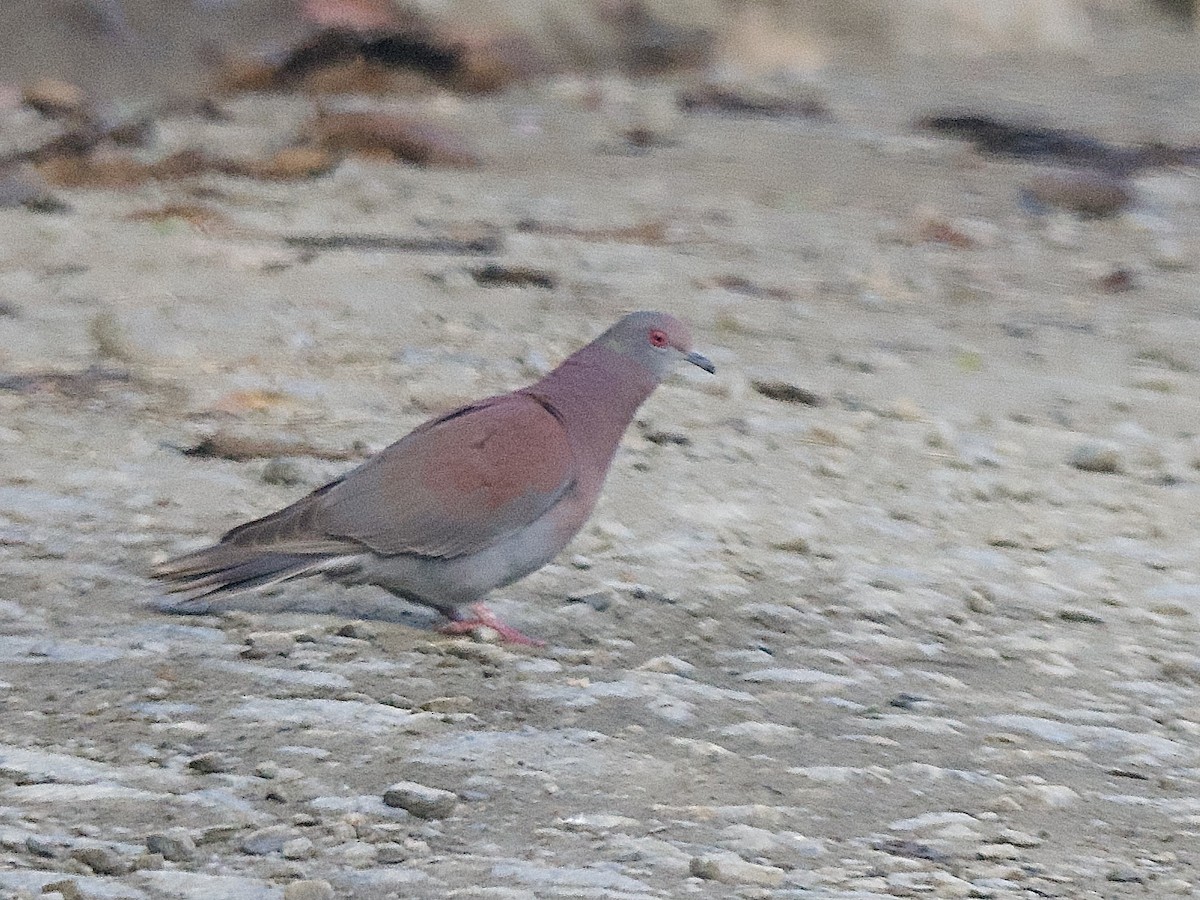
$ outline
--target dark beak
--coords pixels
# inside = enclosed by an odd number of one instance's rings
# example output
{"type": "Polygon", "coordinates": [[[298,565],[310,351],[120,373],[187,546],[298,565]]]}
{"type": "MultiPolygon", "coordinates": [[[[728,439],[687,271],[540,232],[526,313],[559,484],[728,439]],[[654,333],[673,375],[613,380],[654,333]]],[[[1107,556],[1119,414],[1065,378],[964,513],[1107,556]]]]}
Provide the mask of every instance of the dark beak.
{"type": "Polygon", "coordinates": [[[697,352],[691,352],[686,354],[685,358],[687,362],[697,366],[710,374],[715,374],[715,366],[708,358],[697,352]]]}

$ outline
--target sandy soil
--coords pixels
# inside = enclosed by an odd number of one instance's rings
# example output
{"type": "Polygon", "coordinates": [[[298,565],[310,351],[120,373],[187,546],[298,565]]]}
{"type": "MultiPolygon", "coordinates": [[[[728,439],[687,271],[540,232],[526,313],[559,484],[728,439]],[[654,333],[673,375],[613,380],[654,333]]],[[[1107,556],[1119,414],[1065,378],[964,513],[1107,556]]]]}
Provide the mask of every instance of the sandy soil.
{"type": "MultiPolygon", "coordinates": [[[[1200,110],[1195,77],[1126,65],[992,65],[827,73],[819,85],[836,118],[831,124],[666,117],[673,83],[610,84],[598,110],[590,86],[565,80],[481,99],[432,98],[425,105],[481,148],[486,165],[463,173],[357,161],[299,186],[213,176],[119,192],[58,191],[67,212],[0,211],[0,375],[0,418],[0,893],[29,897],[54,884],[64,897],[1033,897],[1192,896],[1200,882],[1200,632],[1197,251],[1200,199],[1192,172],[1143,175],[1136,207],[1110,221],[1029,215],[1018,200],[1033,165],[982,159],[958,143],[913,132],[915,116],[960,103],[1038,115],[1113,139],[1186,138],[1200,110]],[[147,567],[297,497],[353,464],[305,457],[233,462],[179,453],[216,430],[337,450],[380,449],[438,408],[526,382],[630,308],[664,308],[689,320],[719,373],[684,372],[650,399],[618,456],[599,513],[560,561],[497,597],[496,610],[549,644],[536,651],[444,638],[377,591],[302,583],[242,609],[189,619],[156,612],[147,567]],[[295,249],[284,234],[425,234],[495,230],[502,262],[551,272],[556,287],[481,287],[469,272],[482,260],[452,255],[295,249]],[[607,152],[634,109],[652,110],[679,143],[640,154],[607,152]],[[171,202],[203,203],[219,217],[208,227],[128,218],[171,202]],[[442,789],[413,814],[382,800],[402,780],[442,789]],[[752,383],[780,379],[817,394],[820,407],[768,399],[752,383]],[[931,221],[968,238],[969,248],[921,239],[931,221]],[[1109,293],[1097,282],[1118,267],[1132,273],[1132,291],[1109,293]],[[67,384],[44,376],[92,367],[91,376],[67,384]]],[[[229,103],[232,121],[166,120],[160,142],[248,153],[285,144],[310,111],[305,100],[260,96],[229,103]]]]}

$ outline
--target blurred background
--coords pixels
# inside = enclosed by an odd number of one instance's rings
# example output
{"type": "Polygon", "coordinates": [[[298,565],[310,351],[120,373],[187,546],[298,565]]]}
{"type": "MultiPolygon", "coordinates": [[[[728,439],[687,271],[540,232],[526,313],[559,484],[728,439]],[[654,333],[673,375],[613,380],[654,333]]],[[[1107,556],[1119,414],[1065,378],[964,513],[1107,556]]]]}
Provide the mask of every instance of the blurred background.
{"type": "Polygon", "coordinates": [[[19,82],[43,74],[83,83],[97,93],[148,95],[199,88],[219,63],[237,55],[279,53],[316,28],[392,29],[401,24],[432,29],[451,43],[474,46],[505,41],[512,63],[558,71],[649,71],[666,67],[709,67],[732,73],[805,75],[832,66],[885,66],[952,56],[1043,55],[1084,59],[1111,54],[1124,42],[1137,41],[1143,56],[1120,64],[1152,68],[1194,56],[1192,0],[559,0],[400,2],[389,0],[8,0],[0,9],[5,48],[0,58],[0,80],[19,82]]]}

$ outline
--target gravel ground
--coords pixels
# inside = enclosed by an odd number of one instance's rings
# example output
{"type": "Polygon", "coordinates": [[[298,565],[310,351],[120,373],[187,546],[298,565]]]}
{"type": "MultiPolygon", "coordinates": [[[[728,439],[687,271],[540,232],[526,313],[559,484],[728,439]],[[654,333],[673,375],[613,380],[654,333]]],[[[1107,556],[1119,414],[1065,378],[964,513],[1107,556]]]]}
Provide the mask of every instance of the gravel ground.
{"type": "MultiPolygon", "coordinates": [[[[833,123],[674,117],[669,83],[605,84],[559,81],[493,98],[427,101],[481,150],[484,167],[452,172],[360,161],[298,186],[215,176],[124,191],[59,191],[67,212],[0,211],[0,895],[135,898],[759,898],[1196,896],[1200,882],[1200,567],[1196,260],[1200,195],[1189,171],[1140,176],[1135,207],[1106,221],[1027,213],[1018,197],[1035,166],[980,158],[961,144],[914,132],[913,118],[955,104],[1037,114],[1111,139],[1184,138],[1200,112],[1196,77],[1113,64],[1108,69],[972,67],[829,74],[821,85],[833,123]],[[304,454],[237,462],[180,453],[216,431],[352,455],[383,447],[439,408],[527,382],[630,308],[662,308],[689,319],[719,376],[682,372],[648,402],[618,455],[598,514],[560,560],[496,598],[496,611],[549,645],[531,650],[443,637],[379,591],[306,583],[204,617],[158,612],[148,566],[292,500],[353,464],[304,454]],[[553,286],[482,286],[470,273],[482,260],[447,254],[294,248],[284,234],[432,234],[495,233],[499,263],[542,270],[553,286]],[[614,152],[616,131],[639,115],[678,142],[642,153],[614,152]],[[208,223],[131,221],[130,215],[185,201],[211,210],[208,223]],[[1101,281],[1120,268],[1131,290],[1113,293],[1101,281]]],[[[161,142],[245,154],[282,143],[309,112],[300,99],[258,96],[229,103],[231,122],[167,119],[161,142]]]]}

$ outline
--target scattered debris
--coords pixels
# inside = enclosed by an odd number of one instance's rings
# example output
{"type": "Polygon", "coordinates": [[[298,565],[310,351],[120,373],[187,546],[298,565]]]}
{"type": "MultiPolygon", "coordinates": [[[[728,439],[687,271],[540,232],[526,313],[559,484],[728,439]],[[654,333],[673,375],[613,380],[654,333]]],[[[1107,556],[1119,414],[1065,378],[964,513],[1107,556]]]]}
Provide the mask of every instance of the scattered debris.
{"type": "Polygon", "coordinates": [[[386,251],[457,255],[495,255],[503,251],[503,239],[498,232],[489,231],[473,236],[435,235],[426,237],[358,234],[304,235],[284,236],[283,241],[289,246],[312,251],[332,250],[386,251]]]}
{"type": "Polygon", "coordinates": [[[1093,283],[1099,290],[1109,293],[1120,293],[1135,289],[1137,285],[1134,274],[1130,269],[1123,267],[1116,267],[1106,274],[1096,279],[1093,283]]]}
{"type": "Polygon", "coordinates": [[[294,399],[282,391],[267,389],[251,389],[231,392],[221,396],[206,412],[233,415],[242,415],[248,413],[260,413],[270,411],[277,408],[294,404],[294,399]]]}
{"type": "Polygon", "coordinates": [[[970,141],[982,153],[1038,160],[1051,160],[1065,164],[1089,167],[1107,167],[1113,163],[1116,148],[1081,133],[1060,129],[1010,123],[986,115],[971,113],[953,113],[928,116],[918,122],[919,127],[944,135],[970,141]]]}
{"type": "Polygon", "coordinates": [[[770,399],[816,407],[824,406],[826,402],[825,398],[815,392],[787,382],[775,380],[752,380],[751,385],[755,391],[770,399]]]}
{"type": "Polygon", "coordinates": [[[134,380],[129,370],[92,366],[81,371],[71,372],[38,372],[13,375],[0,375],[0,391],[9,391],[24,394],[53,394],[72,399],[91,399],[97,397],[103,390],[114,386],[131,384],[134,380]]]}
{"type": "Polygon", "coordinates": [[[127,221],[156,223],[182,221],[204,232],[228,231],[232,226],[227,217],[220,211],[204,204],[183,202],[172,202],[159,207],[137,211],[126,216],[127,221]]]}
{"type": "Polygon", "coordinates": [[[413,27],[394,30],[364,32],[348,28],[331,28],[318,31],[306,37],[279,58],[236,58],[225,62],[218,73],[217,86],[222,93],[293,89],[304,86],[304,79],[323,69],[361,62],[394,69],[411,69],[438,80],[447,80],[457,66],[457,56],[451,48],[438,45],[435,38],[425,30],[413,27]]]}
{"type": "Polygon", "coordinates": [[[737,294],[750,297],[771,299],[782,301],[793,301],[797,298],[794,292],[785,288],[763,286],[742,276],[730,274],[715,275],[710,280],[698,282],[697,287],[716,287],[737,294]]]}
{"type": "Polygon", "coordinates": [[[660,220],[656,220],[636,225],[612,228],[580,228],[526,219],[517,223],[516,228],[517,232],[539,234],[551,236],[564,236],[599,242],[627,243],[644,244],[650,246],[660,246],[669,243],[667,236],[667,222],[660,220]]]}
{"type": "Polygon", "coordinates": [[[147,163],[127,154],[113,154],[67,153],[51,156],[39,162],[38,169],[42,176],[53,185],[70,188],[101,188],[118,189],[135,187],[151,180],[169,180],[193,176],[210,167],[210,163],[199,153],[194,151],[180,151],[153,163],[147,163]]]}
{"type": "Polygon", "coordinates": [[[321,113],[315,120],[312,130],[320,145],[327,150],[381,155],[425,166],[448,168],[474,168],[482,164],[479,157],[459,134],[447,128],[411,117],[384,113],[321,113]]]}
{"type": "Polygon", "coordinates": [[[1120,449],[1114,445],[1097,443],[1087,443],[1078,447],[1070,454],[1069,462],[1074,468],[1087,472],[1107,474],[1121,474],[1124,470],[1120,449]]]}
{"type": "Polygon", "coordinates": [[[187,768],[201,774],[221,774],[233,771],[236,766],[236,761],[228,754],[218,751],[209,751],[191,758],[187,763],[187,768]]]}
{"type": "Polygon", "coordinates": [[[239,462],[255,459],[271,459],[279,457],[306,457],[329,461],[345,461],[358,459],[366,456],[366,448],[357,445],[350,450],[335,450],[319,448],[307,443],[267,438],[247,438],[231,434],[225,431],[218,431],[192,446],[180,449],[184,455],[202,458],[216,458],[239,462]]]}
{"type": "Polygon", "coordinates": [[[337,165],[338,159],[336,155],[320,147],[297,146],[282,149],[264,160],[227,160],[215,162],[214,167],[219,173],[271,181],[292,181],[313,179],[329,172],[337,165]]]}
{"type": "Polygon", "coordinates": [[[978,246],[978,242],[968,234],[945,219],[934,216],[925,216],[918,222],[917,229],[918,239],[923,242],[938,243],[958,249],[973,249],[978,246]]]}
{"type": "Polygon", "coordinates": [[[734,116],[780,118],[798,118],[822,121],[831,121],[833,117],[824,101],[810,97],[791,97],[740,86],[707,83],[699,86],[682,90],[678,97],[679,106],[687,113],[713,113],[734,116]]]}
{"type": "Polygon", "coordinates": [[[558,276],[547,271],[528,266],[514,266],[497,263],[490,263],[470,271],[477,284],[484,286],[502,286],[533,287],[545,289],[554,289],[558,282],[558,276]]]}
{"type": "Polygon", "coordinates": [[[38,169],[49,183],[62,187],[122,189],[135,187],[149,181],[171,181],[198,176],[209,172],[268,180],[304,180],[324,174],[336,164],[336,157],[321,150],[312,148],[289,148],[265,160],[239,160],[210,157],[198,150],[181,150],[154,162],[144,162],[133,154],[123,153],[66,154],[48,157],[39,163],[38,169]]]}
{"type": "Polygon", "coordinates": [[[934,114],[918,121],[918,127],[948,136],[970,141],[982,153],[1026,159],[1038,162],[1051,162],[1077,168],[1091,168],[1117,175],[1130,175],[1142,169],[1170,165],[1200,165],[1200,147],[1177,148],[1158,144],[1131,146],[1114,145],[1075,131],[1007,122],[985,114],[969,113],[934,114]]]}
{"type": "Polygon", "coordinates": [[[1075,623],[1101,625],[1105,624],[1105,620],[1101,617],[1090,611],[1077,608],[1065,608],[1058,611],[1058,616],[1061,620],[1075,623]]]}
{"type": "Polygon", "coordinates": [[[421,79],[437,86],[470,92],[494,92],[545,71],[546,66],[531,43],[517,34],[502,34],[483,38],[469,34],[457,34],[425,24],[413,13],[402,23],[387,27],[334,26],[313,32],[280,57],[234,58],[224,62],[217,76],[217,89],[224,93],[296,89],[319,93],[334,89],[340,92],[383,93],[407,86],[420,89],[421,79]]]}
{"type": "Polygon", "coordinates": [[[622,149],[628,152],[640,152],[658,148],[679,146],[679,138],[648,125],[640,124],[630,126],[622,131],[619,136],[622,143],[620,148],[614,148],[613,152],[622,149]]]}
{"type": "Polygon", "coordinates": [[[679,446],[689,446],[692,440],[687,435],[680,432],[655,429],[643,430],[643,436],[647,441],[660,446],[670,445],[679,446]]]}
{"type": "Polygon", "coordinates": [[[952,859],[951,855],[922,842],[907,839],[889,838],[872,842],[872,848],[879,851],[893,856],[944,863],[952,859]]]}
{"type": "Polygon", "coordinates": [[[93,316],[88,322],[87,333],[97,354],[101,359],[126,363],[132,362],[136,354],[130,346],[125,332],[117,318],[111,311],[101,311],[93,316]]]}
{"type": "Polygon", "coordinates": [[[1051,207],[1064,209],[1086,218],[1101,218],[1113,216],[1129,206],[1135,200],[1132,185],[1125,177],[1105,171],[1086,170],[1080,171],[1048,173],[1031,179],[1022,190],[1021,194],[1024,204],[1036,212],[1044,212],[1051,207]]]}

